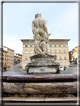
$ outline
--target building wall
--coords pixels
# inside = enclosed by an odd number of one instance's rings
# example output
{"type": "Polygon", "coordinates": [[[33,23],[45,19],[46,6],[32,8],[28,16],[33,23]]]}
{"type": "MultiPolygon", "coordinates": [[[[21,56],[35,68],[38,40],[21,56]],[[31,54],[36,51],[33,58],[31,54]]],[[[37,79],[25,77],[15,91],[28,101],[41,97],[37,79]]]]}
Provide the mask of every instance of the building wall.
{"type": "MultiPolygon", "coordinates": [[[[50,45],[49,50],[51,55],[57,55],[57,59],[56,62],[57,60],[60,64],[60,65],[64,67],[65,66],[67,66],[68,68],[69,62],[69,57],[68,44],[69,39],[61,39],[63,40],[59,39],[50,39],[49,42],[50,45]],[[56,44],[56,48],[55,46],[56,44]],[[59,46],[60,44],[60,48],[59,46]],[[65,49],[65,53],[64,51],[65,49]],[[55,52],[56,50],[56,54],[55,52]]],[[[34,54],[34,41],[32,40],[25,39],[20,41],[24,42],[23,43],[23,55],[22,60],[23,64],[25,62],[27,62],[25,63],[30,62],[30,56],[33,56],[34,54]]],[[[23,69],[25,66],[24,64],[23,69]]]]}
{"type": "Polygon", "coordinates": [[[0,71],[2,71],[2,48],[0,48],[0,71]]]}
{"type": "Polygon", "coordinates": [[[78,46],[72,49],[72,60],[78,58],[76,59],[80,59],[80,46],[78,46]]]}
{"type": "Polygon", "coordinates": [[[13,66],[14,58],[14,50],[11,49],[7,47],[4,46],[2,47],[7,49],[7,70],[8,70],[13,66]]]}
{"type": "Polygon", "coordinates": [[[3,68],[6,67],[7,67],[7,51],[3,50],[3,68]]]}
{"type": "Polygon", "coordinates": [[[1,62],[2,54],[1,47],[0,50],[0,64],[1,62]]]}
{"type": "Polygon", "coordinates": [[[14,59],[18,60],[19,59],[21,63],[22,61],[22,55],[18,53],[14,53],[14,59]]]}
{"type": "Polygon", "coordinates": [[[64,67],[65,66],[67,66],[68,68],[69,62],[69,56],[68,45],[68,41],[64,41],[63,39],[63,41],[57,40],[55,41],[50,41],[50,47],[51,45],[53,46],[49,48],[49,51],[53,50],[51,51],[53,52],[49,54],[53,55],[57,55],[57,59],[56,62],[57,60],[60,64],[60,65],[64,67]],[[56,47],[54,46],[56,43],[56,47]],[[56,50],[57,53],[55,53],[56,50]]]}
{"type": "Polygon", "coordinates": [[[69,62],[72,62],[73,60],[73,55],[72,51],[69,51],[69,62]]]}

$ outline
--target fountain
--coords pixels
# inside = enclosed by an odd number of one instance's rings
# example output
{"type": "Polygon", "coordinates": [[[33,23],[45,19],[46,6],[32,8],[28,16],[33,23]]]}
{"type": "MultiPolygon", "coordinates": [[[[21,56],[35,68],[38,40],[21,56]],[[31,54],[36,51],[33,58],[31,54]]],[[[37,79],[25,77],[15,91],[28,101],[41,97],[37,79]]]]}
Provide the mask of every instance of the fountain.
{"type": "Polygon", "coordinates": [[[57,62],[55,62],[57,57],[56,55],[50,55],[49,52],[49,36],[52,34],[48,33],[47,27],[46,23],[47,25],[47,21],[41,17],[41,14],[37,14],[36,13],[35,18],[32,22],[32,29],[34,41],[34,50],[35,56],[34,54],[31,58],[30,56],[31,62],[26,66],[27,68],[27,73],[36,73],[34,74],[39,73],[37,74],[43,73],[41,74],[46,73],[59,73],[59,65],[61,65],[57,62]]]}
{"type": "MultiPolygon", "coordinates": [[[[3,73],[3,95],[4,99],[3,99],[5,102],[5,95],[7,95],[7,97],[14,97],[17,95],[18,99],[19,98],[23,96],[29,103],[30,99],[27,99],[29,97],[42,97],[42,99],[39,98],[38,102],[39,101],[54,101],[55,96],[56,97],[61,99],[61,97],[76,97],[77,93],[77,73],[73,73],[69,71],[65,71],[65,74],[64,72],[60,72],[59,69],[60,64],[57,62],[56,61],[57,56],[55,55],[50,55],[49,52],[49,36],[52,35],[48,33],[47,26],[47,21],[42,18],[40,14],[36,14],[35,17],[35,18],[32,22],[32,29],[34,41],[34,53],[36,54],[30,57],[31,62],[27,63],[22,63],[16,64],[16,65],[12,67],[10,71],[6,72],[3,73]],[[26,69],[24,70],[21,66],[22,64],[26,64],[26,69]],[[49,99],[52,98],[51,100],[49,99]]],[[[34,100],[36,103],[37,98],[34,100]]],[[[75,102],[77,102],[76,100],[75,98],[75,102]]]]}

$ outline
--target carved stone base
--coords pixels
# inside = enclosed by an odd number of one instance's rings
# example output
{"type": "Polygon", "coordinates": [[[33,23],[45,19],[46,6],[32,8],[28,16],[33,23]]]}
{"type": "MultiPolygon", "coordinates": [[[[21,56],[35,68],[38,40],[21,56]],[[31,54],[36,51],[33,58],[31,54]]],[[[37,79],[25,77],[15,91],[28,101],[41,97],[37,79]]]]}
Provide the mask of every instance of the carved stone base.
{"type": "Polygon", "coordinates": [[[49,67],[31,67],[30,69],[29,67],[29,72],[27,73],[41,73],[39,74],[44,73],[57,73],[57,68],[49,67]]]}
{"type": "Polygon", "coordinates": [[[47,73],[59,73],[59,65],[61,65],[57,62],[55,62],[57,56],[55,55],[43,54],[40,54],[36,55],[32,55],[34,56],[30,57],[31,61],[32,62],[28,63],[27,67],[26,65],[27,69],[27,73],[33,73],[37,74],[38,73],[42,74],[47,73]]]}

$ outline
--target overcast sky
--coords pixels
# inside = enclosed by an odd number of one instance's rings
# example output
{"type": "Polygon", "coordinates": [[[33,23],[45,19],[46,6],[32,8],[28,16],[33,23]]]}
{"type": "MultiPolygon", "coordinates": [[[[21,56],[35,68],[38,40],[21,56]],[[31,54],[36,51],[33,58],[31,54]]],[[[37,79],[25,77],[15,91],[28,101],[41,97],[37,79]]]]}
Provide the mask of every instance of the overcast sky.
{"type": "Polygon", "coordinates": [[[15,50],[16,53],[21,53],[22,55],[22,47],[23,45],[20,39],[31,39],[33,38],[32,29],[32,20],[34,20],[36,12],[37,13],[39,13],[43,16],[41,17],[47,20],[47,22],[48,32],[51,33],[50,39],[70,39],[69,43],[69,51],[73,49],[74,47],[78,46],[78,4],[76,3],[3,3],[3,46],[6,46],[14,50],[15,50]]]}

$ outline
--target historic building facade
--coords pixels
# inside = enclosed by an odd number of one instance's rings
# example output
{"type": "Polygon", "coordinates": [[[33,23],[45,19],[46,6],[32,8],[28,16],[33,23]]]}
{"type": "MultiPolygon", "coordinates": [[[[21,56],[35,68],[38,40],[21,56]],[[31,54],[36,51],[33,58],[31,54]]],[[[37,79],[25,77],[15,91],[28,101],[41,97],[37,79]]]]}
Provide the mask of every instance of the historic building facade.
{"type": "Polygon", "coordinates": [[[73,60],[73,55],[72,51],[69,51],[69,62],[72,62],[73,60]]]}
{"type": "MultiPolygon", "coordinates": [[[[57,60],[55,61],[58,61],[62,67],[67,66],[68,68],[69,62],[69,54],[68,45],[68,41],[71,39],[49,39],[49,46],[50,44],[49,50],[51,55],[57,55],[57,60]]],[[[22,60],[23,64],[25,62],[27,62],[25,63],[30,62],[30,56],[34,55],[34,40],[32,39],[21,39],[21,40],[23,43],[23,55],[22,60]]],[[[25,65],[24,66],[25,68],[25,65]]]]}
{"type": "Polygon", "coordinates": [[[7,48],[3,48],[3,72],[6,68],[7,70],[7,48]]]}
{"type": "Polygon", "coordinates": [[[6,66],[7,68],[7,70],[11,68],[13,66],[14,58],[14,50],[11,49],[5,46],[3,46],[3,67],[6,66]]]}
{"type": "Polygon", "coordinates": [[[69,52],[70,61],[73,61],[73,59],[77,59],[76,58],[80,60],[80,46],[76,46],[76,47],[72,49],[73,50],[69,52]]]}
{"type": "Polygon", "coordinates": [[[22,61],[22,55],[18,53],[14,53],[14,59],[19,60],[20,60],[21,63],[22,61]]]}
{"type": "Polygon", "coordinates": [[[2,53],[3,49],[1,47],[0,49],[0,72],[2,69],[2,53]]]}

